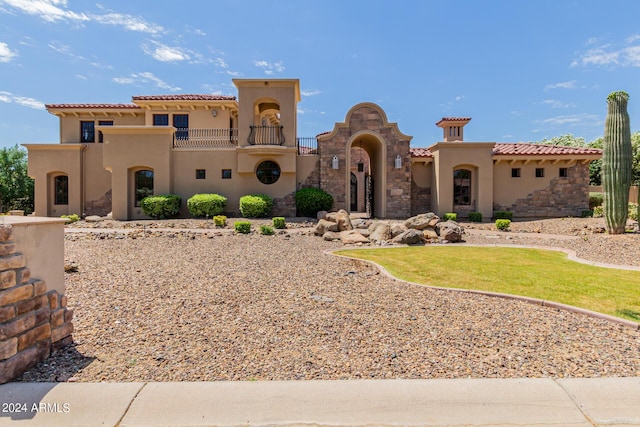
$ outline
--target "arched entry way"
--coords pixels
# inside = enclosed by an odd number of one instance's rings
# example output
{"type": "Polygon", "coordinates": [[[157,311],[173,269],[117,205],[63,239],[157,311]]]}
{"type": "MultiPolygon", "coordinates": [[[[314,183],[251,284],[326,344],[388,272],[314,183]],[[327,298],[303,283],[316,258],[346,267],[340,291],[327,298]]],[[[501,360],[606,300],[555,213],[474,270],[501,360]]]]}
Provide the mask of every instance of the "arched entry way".
{"type": "Polygon", "coordinates": [[[350,139],[346,148],[346,164],[351,165],[348,169],[349,179],[345,191],[347,200],[352,200],[352,192],[357,191],[356,197],[361,200],[354,210],[353,206],[349,206],[348,212],[365,212],[370,217],[386,217],[386,157],[386,146],[379,134],[371,131],[361,131],[354,134],[350,139]],[[358,187],[354,188],[351,184],[351,174],[356,175],[358,187]]]}
{"type": "Polygon", "coordinates": [[[412,138],[400,132],[396,123],[389,123],[383,110],[377,105],[370,103],[361,103],[350,109],[343,123],[337,123],[332,131],[318,136],[318,150],[320,154],[320,187],[334,196],[334,208],[353,212],[353,207],[357,208],[356,212],[369,211],[370,215],[375,217],[404,218],[411,216],[411,177],[409,143],[412,138]],[[362,176],[362,181],[356,180],[356,186],[352,187],[352,173],[362,176]],[[357,171],[362,155],[364,164],[362,171],[357,171]],[[352,191],[357,192],[356,197],[352,199],[352,191]],[[365,209],[367,199],[369,203],[369,209],[365,209]],[[351,206],[355,198],[357,203],[351,206]]]}

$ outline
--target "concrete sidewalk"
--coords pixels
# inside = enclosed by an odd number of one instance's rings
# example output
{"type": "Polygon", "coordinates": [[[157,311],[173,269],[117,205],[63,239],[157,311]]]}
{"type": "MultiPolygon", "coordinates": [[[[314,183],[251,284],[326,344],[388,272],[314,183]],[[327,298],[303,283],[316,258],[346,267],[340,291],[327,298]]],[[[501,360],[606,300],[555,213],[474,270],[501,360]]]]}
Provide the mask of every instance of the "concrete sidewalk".
{"type": "Polygon", "coordinates": [[[11,383],[0,386],[0,426],[303,426],[605,426],[625,426],[640,425],[640,377],[628,378],[562,379],[377,380],[171,383],[11,383]]]}

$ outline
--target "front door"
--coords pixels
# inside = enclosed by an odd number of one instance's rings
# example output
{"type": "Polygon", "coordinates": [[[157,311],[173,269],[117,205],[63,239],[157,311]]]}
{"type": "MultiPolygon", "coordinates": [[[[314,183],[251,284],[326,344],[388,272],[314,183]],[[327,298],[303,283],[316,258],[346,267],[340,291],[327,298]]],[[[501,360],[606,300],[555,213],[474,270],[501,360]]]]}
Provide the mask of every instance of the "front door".
{"type": "Polygon", "coordinates": [[[357,178],[355,174],[351,172],[350,177],[350,211],[355,213],[358,209],[358,200],[357,196],[358,188],[357,178]]]}
{"type": "Polygon", "coordinates": [[[366,175],[365,180],[365,196],[366,212],[369,218],[374,218],[374,184],[373,179],[371,175],[366,175]]]}

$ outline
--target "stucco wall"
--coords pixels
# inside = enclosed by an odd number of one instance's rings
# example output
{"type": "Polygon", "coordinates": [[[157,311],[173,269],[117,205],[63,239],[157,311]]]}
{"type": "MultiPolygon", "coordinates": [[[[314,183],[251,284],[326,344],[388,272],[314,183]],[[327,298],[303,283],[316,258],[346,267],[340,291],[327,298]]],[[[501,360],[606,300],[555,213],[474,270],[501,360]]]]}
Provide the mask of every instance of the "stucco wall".
{"type": "MultiPolygon", "coordinates": [[[[100,121],[113,121],[114,126],[144,125],[144,114],[142,110],[134,110],[124,109],[117,112],[111,112],[106,115],[100,114],[96,116],[94,111],[93,116],[89,112],[83,113],[78,113],[78,116],[69,114],[70,115],[60,116],[60,143],[80,143],[81,139],[81,121],[93,121],[96,128],[100,121]]],[[[95,143],[98,144],[98,132],[96,129],[95,136],[95,143]]]]}

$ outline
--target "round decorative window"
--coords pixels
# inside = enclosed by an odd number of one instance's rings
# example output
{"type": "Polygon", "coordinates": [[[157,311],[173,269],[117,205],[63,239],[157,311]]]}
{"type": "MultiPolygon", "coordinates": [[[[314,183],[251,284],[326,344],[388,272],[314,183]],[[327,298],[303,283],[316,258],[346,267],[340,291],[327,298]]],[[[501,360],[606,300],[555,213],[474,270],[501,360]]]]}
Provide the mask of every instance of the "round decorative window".
{"type": "Polygon", "coordinates": [[[256,175],[259,181],[264,184],[272,184],[278,181],[280,176],[281,170],[277,163],[270,161],[262,161],[258,166],[256,171],[256,175]]]}

